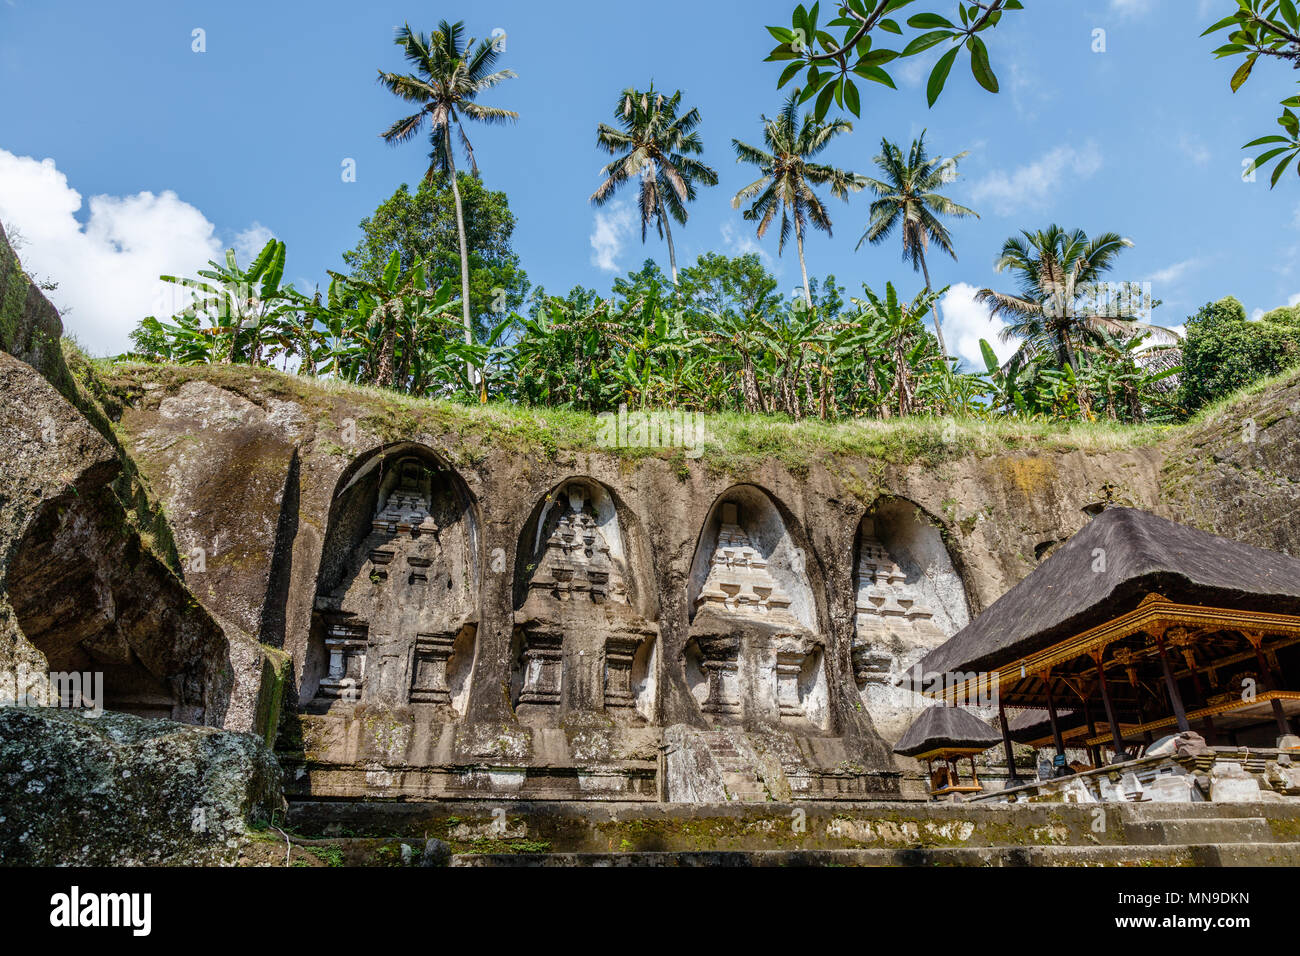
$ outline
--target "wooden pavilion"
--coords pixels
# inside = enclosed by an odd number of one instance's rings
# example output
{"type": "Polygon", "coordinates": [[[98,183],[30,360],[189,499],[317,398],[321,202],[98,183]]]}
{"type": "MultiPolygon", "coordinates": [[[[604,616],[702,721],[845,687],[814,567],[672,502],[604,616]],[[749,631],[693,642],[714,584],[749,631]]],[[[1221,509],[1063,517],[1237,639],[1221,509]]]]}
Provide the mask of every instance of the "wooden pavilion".
{"type": "Polygon", "coordinates": [[[955,794],[970,794],[982,792],[983,788],[979,781],[974,758],[997,744],[1003,738],[989,726],[969,711],[946,705],[927,707],[894,747],[894,753],[926,761],[931,796],[937,797],[955,794]],[[970,763],[970,782],[962,782],[956,762],[962,757],[968,758],[970,763]],[[938,771],[932,766],[935,760],[942,761],[938,771]]]}
{"type": "Polygon", "coordinates": [[[1096,767],[1109,747],[1111,763],[1128,759],[1158,736],[1194,728],[1211,744],[1273,747],[1281,736],[1294,734],[1293,719],[1300,714],[1300,560],[1187,527],[1135,509],[1115,508],[1105,510],[964,629],[927,655],[903,682],[948,703],[996,700],[1009,765],[1012,739],[1036,743],[1050,740],[1063,773],[1067,746],[1088,750],[1096,767]],[[1014,736],[1006,711],[1020,711],[1014,736]]]}

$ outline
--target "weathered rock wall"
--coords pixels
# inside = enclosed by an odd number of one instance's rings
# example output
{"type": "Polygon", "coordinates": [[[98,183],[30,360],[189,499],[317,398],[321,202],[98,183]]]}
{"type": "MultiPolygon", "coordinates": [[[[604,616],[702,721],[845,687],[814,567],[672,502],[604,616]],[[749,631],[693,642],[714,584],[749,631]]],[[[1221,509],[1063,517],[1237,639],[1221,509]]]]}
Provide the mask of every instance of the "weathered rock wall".
{"type": "Polygon", "coordinates": [[[1293,375],[1286,381],[1219,410],[1196,427],[1176,436],[1164,448],[1159,504],[1164,515],[1207,531],[1300,557],[1300,376],[1293,375]]]}
{"type": "MultiPolygon", "coordinates": [[[[508,699],[517,551],[538,504],[569,477],[584,476],[612,490],[629,538],[643,547],[657,601],[663,663],[657,690],[658,726],[708,726],[678,666],[690,631],[689,582],[700,536],[715,502],[736,485],[753,485],[771,496],[805,555],[817,626],[829,638],[830,734],[851,742],[845,761],[877,769],[894,765],[854,682],[851,652],[854,637],[855,561],[859,526],[885,502],[912,507],[941,533],[972,614],[978,614],[1107,503],[1128,503],[1186,521],[1193,515],[1179,500],[1165,501],[1169,452],[1163,445],[1107,452],[1033,450],[986,458],[952,456],[940,462],[908,465],[829,457],[800,470],[770,459],[743,470],[719,469],[710,462],[559,448],[475,433],[435,406],[400,405],[354,390],[321,388],[271,371],[131,369],[115,384],[122,433],[140,467],[167,506],[182,553],[205,549],[203,570],[186,569],[186,581],[215,610],[291,654],[298,686],[309,671],[313,604],[333,499],[356,471],[401,441],[430,449],[466,483],[480,528],[478,646],[469,710],[478,725],[519,730],[508,699]]],[[[376,728],[394,715],[371,710],[371,721],[346,728],[304,725],[308,748],[348,750],[357,767],[443,759],[471,764],[485,756],[459,740],[415,742],[414,722],[398,714],[409,730],[376,747],[376,728]]],[[[526,741],[514,755],[564,762],[574,749],[525,732],[526,741]]],[[[653,753],[613,747],[608,759],[647,760],[653,753]]],[[[1255,542],[1278,547],[1278,538],[1255,542]]]]}
{"type": "MultiPolygon", "coordinates": [[[[472,496],[481,532],[479,563],[483,567],[478,652],[471,709],[478,719],[508,725],[514,720],[502,686],[508,684],[516,551],[530,512],[566,478],[585,475],[610,489],[621,505],[629,536],[644,544],[657,597],[664,661],[674,662],[682,652],[692,616],[688,601],[691,566],[705,521],[720,496],[738,484],[760,487],[778,503],[806,554],[818,627],[830,637],[833,733],[855,739],[864,762],[884,766],[889,759],[853,686],[854,559],[858,527],[882,502],[909,503],[940,530],[973,615],[986,608],[1106,504],[1126,503],[1269,548],[1295,552],[1298,541],[1294,505],[1300,466],[1295,457],[1297,381],[1244,401],[1241,407],[1200,426],[1178,430],[1167,443],[1108,452],[1026,450],[995,457],[951,456],[937,463],[895,464],[831,457],[801,469],[768,460],[741,471],[719,469],[709,462],[566,449],[476,434],[433,406],[398,405],[357,391],[320,388],[270,372],[133,371],[119,383],[122,434],[173,519],[182,552],[211,545],[204,572],[186,572],[187,581],[218,613],[290,652],[300,681],[306,667],[312,608],[332,498],[359,463],[404,440],[429,448],[463,479],[472,496]],[[1241,442],[1241,421],[1254,418],[1255,442],[1241,442]]],[[[701,725],[699,708],[674,666],[665,666],[659,685],[659,724],[701,725]]]]}
{"type": "Polygon", "coordinates": [[[28,699],[41,702],[49,698],[48,672],[103,673],[108,707],[251,731],[266,702],[261,680],[264,654],[254,640],[234,627],[223,627],[193,598],[174,568],[169,529],[109,421],[70,370],[60,349],[61,323],[55,310],[25,275],[0,232],[0,446],[5,452],[0,476],[0,702],[28,699]]]}

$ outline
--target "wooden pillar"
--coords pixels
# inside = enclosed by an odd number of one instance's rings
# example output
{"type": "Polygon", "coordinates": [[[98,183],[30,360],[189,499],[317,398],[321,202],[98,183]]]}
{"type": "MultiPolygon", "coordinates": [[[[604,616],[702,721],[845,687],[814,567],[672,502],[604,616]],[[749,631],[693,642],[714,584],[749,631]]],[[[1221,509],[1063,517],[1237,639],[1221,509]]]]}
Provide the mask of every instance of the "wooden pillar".
{"type": "MultiPolygon", "coordinates": [[[[1260,681],[1264,685],[1262,689],[1266,691],[1274,689],[1274,682],[1272,673],[1262,648],[1263,635],[1255,632],[1242,632],[1254,650],[1260,674],[1260,681]]],[[[1280,735],[1288,735],[1292,732],[1281,702],[1275,698],[1271,702],[1271,707],[1280,735]]]]}
{"type": "Polygon", "coordinates": [[[1167,690],[1180,733],[1189,731],[1190,727],[1179,689],[1170,666],[1164,642],[1163,635],[1155,635],[1155,640],[1161,662],[1167,690]]]}
{"type": "Polygon", "coordinates": [[[999,693],[999,718],[1006,760],[1008,765],[1009,777],[1008,784],[1015,786],[1021,785],[1021,781],[1017,773],[1014,761],[1014,753],[1011,739],[1009,735],[1009,727],[1005,712],[1005,706],[999,693]]]}
{"type": "Polygon", "coordinates": [[[1044,683],[1046,690],[1049,716],[1056,752],[1059,757],[1064,758],[1065,749],[1059,725],[1052,686],[1050,670],[1044,674],[1044,683]]]}
{"type": "Polygon", "coordinates": [[[1098,669],[1098,678],[1107,720],[1110,727],[1114,752],[1116,757],[1125,752],[1125,745],[1120,730],[1120,726],[1115,714],[1107,683],[1103,662],[1104,648],[1093,652],[1093,656],[1098,669]]]}
{"type": "MultiPolygon", "coordinates": [[[[1085,718],[1087,723],[1089,739],[1095,738],[1096,734],[1095,722],[1092,715],[1089,696],[1083,697],[1082,702],[1085,718]]],[[[1100,746],[1091,743],[1088,748],[1089,759],[1094,767],[1100,767],[1102,762],[1101,757],[1100,746]]]]}
{"type": "MultiPolygon", "coordinates": [[[[1208,699],[1206,695],[1199,671],[1196,665],[1193,651],[1190,646],[1184,648],[1184,658],[1192,677],[1194,690],[1199,708],[1208,706],[1208,699]]],[[[1217,733],[1212,716],[1207,715],[1203,720],[1204,735],[1207,743],[1212,746],[1217,743],[1217,733]]]]}

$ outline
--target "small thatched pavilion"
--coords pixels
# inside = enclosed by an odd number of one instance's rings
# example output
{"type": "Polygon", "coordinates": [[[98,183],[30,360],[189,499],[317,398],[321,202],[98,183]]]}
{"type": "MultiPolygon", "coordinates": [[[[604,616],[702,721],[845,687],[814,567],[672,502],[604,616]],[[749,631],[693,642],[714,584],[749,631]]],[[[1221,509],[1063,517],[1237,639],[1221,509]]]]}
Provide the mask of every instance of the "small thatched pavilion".
{"type": "Polygon", "coordinates": [[[974,758],[997,744],[1003,738],[987,724],[966,710],[945,705],[939,705],[926,708],[894,747],[895,753],[927,762],[931,796],[981,792],[983,788],[978,779],[974,758]],[[970,783],[963,784],[958,775],[956,761],[963,756],[969,758],[971,772],[970,783]],[[942,761],[940,769],[936,772],[932,764],[935,759],[942,761]]]}
{"type": "MultiPolygon", "coordinates": [[[[1195,726],[1211,744],[1273,746],[1278,736],[1292,734],[1291,717],[1300,714],[1300,560],[1187,527],[1136,509],[1112,508],[1101,513],[979,617],[923,659],[904,682],[949,703],[997,698],[1008,756],[1011,738],[1006,709],[1043,711],[1062,767],[1066,745],[1089,749],[1099,763],[1098,747],[1109,745],[1118,760],[1127,759],[1131,745],[1195,726]],[[942,689],[927,690],[942,675],[942,689]]],[[[1017,727],[1019,740],[1035,737],[1038,719],[1029,716],[1017,727]]]]}

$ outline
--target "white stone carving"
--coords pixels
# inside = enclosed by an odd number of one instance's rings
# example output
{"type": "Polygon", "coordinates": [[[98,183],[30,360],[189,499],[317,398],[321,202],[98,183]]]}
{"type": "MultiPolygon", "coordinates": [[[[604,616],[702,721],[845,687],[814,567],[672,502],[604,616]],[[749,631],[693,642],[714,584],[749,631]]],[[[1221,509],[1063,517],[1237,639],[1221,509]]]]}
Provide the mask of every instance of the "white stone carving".
{"type": "Polygon", "coordinates": [[[790,596],[780,587],[769,571],[766,559],[755,547],[740,525],[737,504],[728,502],[721,505],[721,525],[705,582],[696,600],[696,611],[711,608],[721,612],[755,616],[770,615],[794,620],[789,610],[792,603],[790,596]]]}

